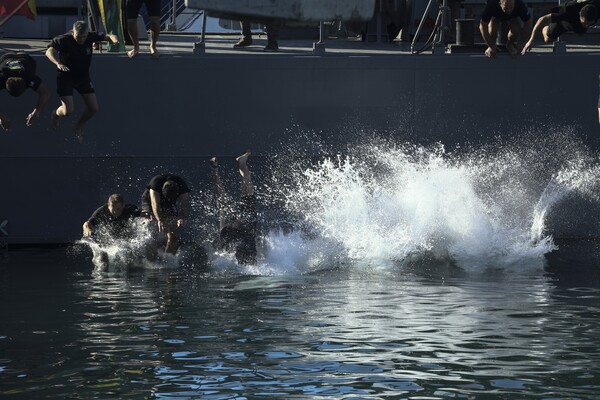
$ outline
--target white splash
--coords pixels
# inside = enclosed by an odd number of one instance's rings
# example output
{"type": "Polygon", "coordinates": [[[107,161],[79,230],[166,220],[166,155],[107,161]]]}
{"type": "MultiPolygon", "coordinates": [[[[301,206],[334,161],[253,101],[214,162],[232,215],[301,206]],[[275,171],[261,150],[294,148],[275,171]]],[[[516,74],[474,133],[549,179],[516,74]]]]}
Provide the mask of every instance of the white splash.
{"type": "MultiPolygon", "coordinates": [[[[533,173],[528,167],[529,158],[511,150],[491,155],[485,153],[457,156],[447,153],[441,144],[430,149],[411,145],[392,147],[366,146],[345,157],[326,158],[313,167],[303,170],[294,177],[296,184],[285,196],[287,210],[298,217],[305,232],[310,232],[311,242],[325,241],[330,244],[320,257],[346,257],[351,260],[403,260],[420,252],[451,260],[464,269],[502,268],[544,265],[544,254],[556,249],[551,236],[544,232],[544,223],[552,207],[574,191],[593,193],[600,171],[575,164],[560,171],[540,193],[540,173],[533,173]]],[[[266,241],[276,244],[269,249],[269,263],[278,263],[286,271],[293,265],[307,265],[306,236],[271,233],[266,241]]]]}

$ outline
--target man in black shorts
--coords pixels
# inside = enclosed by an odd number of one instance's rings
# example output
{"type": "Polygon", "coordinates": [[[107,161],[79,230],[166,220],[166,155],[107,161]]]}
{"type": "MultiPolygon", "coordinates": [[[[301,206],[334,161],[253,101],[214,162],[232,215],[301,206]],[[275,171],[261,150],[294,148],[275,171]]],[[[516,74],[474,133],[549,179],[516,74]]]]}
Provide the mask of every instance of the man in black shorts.
{"type": "Polygon", "coordinates": [[[145,4],[150,20],[150,41],[150,53],[153,58],[158,58],[159,54],[157,48],[157,43],[160,31],[160,18],[161,4],[160,0],[127,0],[126,8],[127,20],[129,34],[132,40],[134,48],[128,52],[128,56],[131,58],[135,57],[139,52],[139,39],[137,27],[137,19],[142,5],[145,4]]]}
{"type": "Polygon", "coordinates": [[[151,220],[156,222],[156,227],[159,232],[164,232],[166,236],[165,252],[175,254],[179,247],[177,231],[183,227],[188,216],[189,204],[189,194],[190,190],[186,182],[180,176],[169,174],[153,176],[142,196],[142,214],[151,220]]]}
{"type": "MultiPolygon", "coordinates": [[[[83,227],[83,236],[99,244],[104,245],[112,243],[116,240],[124,240],[131,239],[134,231],[132,224],[133,219],[140,216],[140,212],[136,206],[129,204],[125,204],[123,198],[120,194],[112,194],[108,199],[107,203],[96,210],[89,219],[84,222],[83,227]]],[[[102,250],[100,256],[100,260],[104,267],[108,267],[108,254],[102,250]]]]}
{"type": "MultiPolygon", "coordinates": [[[[37,92],[38,96],[37,104],[31,113],[29,113],[26,119],[26,125],[30,127],[39,116],[49,98],[49,91],[43,83],[40,77],[36,75],[36,62],[31,56],[23,52],[17,53],[6,53],[0,57],[0,91],[6,89],[9,94],[14,97],[19,97],[29,88],[37,92]]],[[[10,119],[5,115],[0,112],[0,127],[6,131],[10,129],[11,123],[10,119]]]]}
{"type": "Polygon", "coordinates": [[[60,98],[61,104],[52,114],[52,128],[57,130],[59,123],[59,118],[70,115],[74,112],[73,89],[77,90],[81,95],[87,107],[73,127],[76,138],[81,142],[83,141],[83,125],[99,110],[95,91],[90,78],[89,71],[92,55],[92,46],[94,42],[103,41],[108,38],[114,44],[118,44],[118,39],[116,35],[107,35],[89,31],[87,23],[83,21],[75,21],[72,31],[54,38],[49,45],[46,54],[49,60],[56,65],[58,73],[57,80],[57,91],[60,98]]]}
{"type": "Polygon", "coordinates": [[[479,29],[484,40],[487,46],[485,53],[487,57],[494,58],[498,52],[498,48],[496,44],[500,23],[506,23],[509,30],[506,48],[510,55],[514,57],[520,54],[526,41],[530,34],[532,25],[531,17],[527,7],[522,0],[488,0],[487,4],[482,13],[479,29]]]}
{"type": "Polygon", "coordinates": [[[241,176],[241,200],[236,204],[226,192],[221,181],[218,170],[218,165],[216,157],[211,157],[210,162],[214,186],[217,199],[217,207],[219,214],[219,235],[217,239],[216,247],[222,250],[233,251],[239,264],[255,264],[257,255],[256,243],[257,227],[256,197],[254,188],[247,162],[251,152],[247,152],[236,158],[241,176]]]}
{"type": "Polygon", "coordinates": [[[541,32],[545,43],[550,43],[558,39],[559,36],[566,32],[574,32],[578,34],[584,34],[590,26],[594,25],[598,17],[598,9],[600,0],[585,0],[571,0],[563,6],[553,8],[551,13],[545,15],[539,18],[534,27],[530,38],[523,49],[522,53],[524,54],[533,47],[534,42],[541,32]]]}

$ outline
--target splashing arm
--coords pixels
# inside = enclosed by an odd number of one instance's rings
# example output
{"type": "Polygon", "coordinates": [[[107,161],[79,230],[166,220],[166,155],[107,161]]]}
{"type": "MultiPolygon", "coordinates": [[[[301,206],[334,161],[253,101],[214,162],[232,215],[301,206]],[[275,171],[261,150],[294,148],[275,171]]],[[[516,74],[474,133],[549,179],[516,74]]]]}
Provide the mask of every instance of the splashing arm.
{"type": "Polygon", "coordinates": [[[183,219],[187,219],[188,215],[189,207],[189,193],[182,193],[178,198],[179,205],[178,206],[178,212],[179,216],[177,222],[177,226],[179,227],[183,225],[183,219]]]}
{"type": "Polygon", "coordinates": [[[154,217],[159,223],[160,224],[162,217],[161,213],[160,212],[160,198],[161,194],[157,191],[153,189],[150,189],[150,196],[152,211],[154,217]]]}
{"type": "Polygon", "coordinates": [[[535,41],[542,31],[544,27],[548,25],[551,21],[552,14],[548,14],[538,18],[538,19],[531,33],[530,37],[528,41],[525,45],[522,51],[523,55],[532,48],[535,41]]]}

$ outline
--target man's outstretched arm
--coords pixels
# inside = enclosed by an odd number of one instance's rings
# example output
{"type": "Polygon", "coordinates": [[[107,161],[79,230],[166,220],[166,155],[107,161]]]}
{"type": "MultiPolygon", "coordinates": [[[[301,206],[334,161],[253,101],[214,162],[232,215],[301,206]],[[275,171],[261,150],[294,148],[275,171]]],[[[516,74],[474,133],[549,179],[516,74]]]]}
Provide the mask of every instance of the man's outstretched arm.
{"type": "Polygon", "coordinates": [[[26,120],[26,125],[30,127],[37,118],[38,118],[49,99],[50,94],[46,86],[41,82],[37,90],[38,96],[38,100],[36,105],[32,112],[28,116],[26,120]]]}

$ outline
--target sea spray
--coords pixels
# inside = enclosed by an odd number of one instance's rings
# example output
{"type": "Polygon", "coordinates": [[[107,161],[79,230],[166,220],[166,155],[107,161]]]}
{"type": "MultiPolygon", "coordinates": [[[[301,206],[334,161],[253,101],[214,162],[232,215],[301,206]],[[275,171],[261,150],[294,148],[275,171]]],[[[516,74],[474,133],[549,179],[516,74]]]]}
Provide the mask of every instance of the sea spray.
{"type": "Polygon", "coordinates": [[[110,233],[101,227],[92,238],[84,238],[76,243],[86,245],[91,249],[93,256],[92,260],[96,269],[115,271],[125,271],[131,266],[137,263],[143,263],[149,266],[155,265],[144,260],[146,254],[146,250],[152,239],[150,232],[142,219],[138,218],[129,223],[128,230],[128,238],[113,238],[110,233]]]}
{"type": "MultiPolygon", "coordinates": [[[[551,237],[543,228],[549,211],[569,194],[579,192],[592,198],[597,185],[599,172],[597,167],[590,167],[590,156],[579,142],[560,136],[560,141],[545,137],[539,148],[523,144],[524,140],[499,146],[449,152],[440,144],[428,147],[407,143],[375,142],[350,147],[344,156],[323,157],[308,167],[303,159],[300,168],[287,168],[292,178],[281,197],[288,212],[296,218],[297,226],[311,237],[338,244],[330,247],[338,257],[345,257],[349,260],[401,260],[425,253],[452,260],[464,269],[502,268],[526,265],[543,266],[544,254],[556,248],[551,237]]],[[[302,256],[296,252],[296,260],[302,260],[302,256]]]]}

